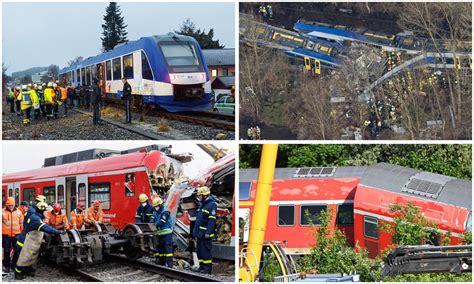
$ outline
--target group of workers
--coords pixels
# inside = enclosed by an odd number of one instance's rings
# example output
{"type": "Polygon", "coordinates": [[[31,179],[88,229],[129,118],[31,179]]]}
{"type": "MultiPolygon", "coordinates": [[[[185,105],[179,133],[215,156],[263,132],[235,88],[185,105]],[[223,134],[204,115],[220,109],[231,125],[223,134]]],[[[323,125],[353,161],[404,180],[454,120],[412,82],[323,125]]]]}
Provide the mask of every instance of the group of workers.
{"type": "MultiPolygon", "coordinates": [[[[84,106],[87,110],[92,103],[93,109],[93,125],[101,125],[100,106],[102,105],[105,94],[102,89],[102,82],[97,79],[94,79],[90,90],[84,87],[81,87],[80,83],[75,87],[69,83],[54,83],[52,82],[40,84],[27,84],[20,86],[11,87],[8,91],[7,102],[10,106],[11,113],[17,113],[18,116],[23,116],[23,124],[28,126],[31,122],[31,118],[33,114],[35,121],[45,117],[49,120],[58,118],[59,112],[59,107],[63,107],[64,117],[67,117],[69,108],[76,106],[84,106]]],[[[126,123],[131,123],[131,110],[132,88],[124,77],[123,82],[122,98],[125,102],[126,123]]]]}
{"type": "Polygon", "coordinates": [[[103,219],[103,214],[99,200],[95,200],[90,208],[84,210],[84,203],[79,202],[78,207],[71,212],[71,224],[69,224],[66,214],[61,208],[59,204],[54,204],[51,208],[47,203],[46,197],[39,195],[35,197],[35,202],[30,206],[28,202],[22,201],[18,207],[15,207],[15,201],[13,197],[8,197],[2,213],[2,227],[3,271],[7,273],[13,269],[15,272],[15,279],[21,280],[28,276],[35,276],[35,271],[32,266],[37,262],[44,233],[52,235],[57,235],[65,233],[65,230],[72,228],[79,229],[83,227],[88,228],[96,223],[102,223],[103,219]]]}
{"type": "Polygon", "coordinates": [[[268,19],[272,19],[273,17],[273,10],[271,5],[269,4],[262,3],[259,7],[258,10],[259,15],[260,15],[264,18],[268,19]]]}
{"type": "MultiPolygon", "coordinates": [[[[15,270],[15,279],[21,280],[28,276],[35,276],[35,271],[32,266],[37,262],[44,233],[52,235],[64,234],[67,229],[87,229],[96,224],[103,222],[103,214],[99,200],[94,200],[91,207],[86,210],[84,202],[78,202],[78,206],[70,212],[70,220],[68,220],[65,210],[57,203],[51,206],[47,204],[46,196],[38,195],[32,205],[23,200],[16,208],[14,197],[8,197],[2,213],[2,232],[3,262],[3,270],[6,274],[11,270],[15,270]]],[[[138,199],[140,204],[137,208],[135,217],[136,223],[154,223],[157,229],[158,241],[158,250],[154,255],[158,264],[173,267],[173,219],[170,212],[165,208],[163,200],[159,197],[153,198],[151,205],[146,194],[141,194],[138,199]]],[[[192,235],[196,240],[196,251],[199,262],[198,272],[212,274],[212,240],[215,234],[216,215],[217,207],[215,200],[211,195],[209,187],[199,187],[197,191],[197,196],[201,203],[197,212],[196,221],[191,229],[192,235]]]]}

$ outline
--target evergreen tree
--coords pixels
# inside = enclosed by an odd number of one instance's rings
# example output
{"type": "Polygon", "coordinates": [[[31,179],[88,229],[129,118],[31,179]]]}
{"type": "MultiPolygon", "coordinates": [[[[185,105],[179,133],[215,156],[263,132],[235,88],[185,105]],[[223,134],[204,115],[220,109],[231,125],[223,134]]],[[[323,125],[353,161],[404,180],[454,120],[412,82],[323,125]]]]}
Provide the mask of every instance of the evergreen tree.
{"type": "Polygon", "coordinates": [[[190,36],[196,39],[202,49],[217,49],[224,48],[225,46],[220,44],[218,40],[214,40],[214,30],[210,29],[208,33],[206,34],[205,30],[198,29],[192,21],[189,18],[184,21],[179,30],[174,32],[178,34],[190,36]]]}
{"type": "Polygon", "coordinates": [[[124,19],[121,15],[120,7],[118,6],[116,2],[110,2],[109,6],[106,9],[106,14],[103,18],[106,23],[102,24],[103,31],[101,40],[102,40],[103,51],[107,51],[112,50],[115,46],[119,44],[128,42],[127,35],[125,28],[128,26],[124,24],[124,19]]]}

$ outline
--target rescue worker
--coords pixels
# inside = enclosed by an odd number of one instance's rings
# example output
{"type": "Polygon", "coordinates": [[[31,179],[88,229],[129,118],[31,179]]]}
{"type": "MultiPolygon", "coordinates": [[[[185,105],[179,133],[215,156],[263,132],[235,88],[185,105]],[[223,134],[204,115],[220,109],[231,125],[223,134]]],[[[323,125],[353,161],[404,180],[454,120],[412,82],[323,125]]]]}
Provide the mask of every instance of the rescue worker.
{"type": "Polygon", "coordinates": [[[60,99],[64,109],[64,117],[67,117],[68,103],[68,96],[67,89],[64,87],[59,87],[60,97],[60,99]]]}
{"type": "Polygon", "coordinates": [[[45,212],[44,217],[45,217],[44,222],[54,228],[58,230],[65,230],[69,229],[69,223],[65,212],[61,208],[61,206],[57,203],[53,205],[53,209],[45,212]]]}
{"type": "Polygon", "coordinates": [[[29,124],[30,122],[30,118],[32,103],[32,96],[28,89],[27,85],[22,85],[22,91],[19,95],[17,99],[20,101],[21,105],[21,109],[24,115],[23,122],[25,126],[29,124]]]}
{"type": "Polygon", "coordinates": [[[48,120],[49,120],[53,118],[53,107],[55,103],[55,95],[52,82],[48,82],[47,86],[44,91],[44,102],[46,111],[47,119],[48,120]]]}
{"type": "Polygon", "coordinates": [[[21,101],[18,100],[18,96],[20,95],[21,91],[19,86],[17,86],[16,88],[15,86],[15,91],[14,93],[17,116],[22,116],[21,107],[21,101]]]}
{"type": "Polygon", "coordinates": [[[137,224],[142,223],[154,223],[154,211],[153,206],[149,203],[147,195],[142,193],[141,195],[140,193],[138,200],[140,204],[137,208],[136,212],[136,216],[135,216],[137,224]]]}
{"type": "Polygon", "coordinates": [[[163,200],[159,197],[155,197],[152,202],[154,209],[154,215],[155,225],[158,230],[158,253],[155,254],[156,258],[155,262],[161,265],[165,265],[171,268],[173,267],[173,239],[172,218],[169,211],[163,206],[163,200]]]}
{"type": "Polygon", "coordinates": [[[193,237],[197,239],[197,254],[199,262],[199,272],[211,274],[212,272],[212,239],[215,235],[215,229],[217,205],[214,199],[210,194],[210,188],[204,186],[197,189],[197,196],[201,203],[199,209],[197,210],[196,221],[193,230],[193,237]]]}
{"type": "Polygon", "coordinates": [[[35,120],[38,120],[40,117],[40,104],[39,97],[37,91],[37,86],[38,85],[34,84],[30,91],[32,95],[32,108],[35,120]]]}
{"type": "Polygon", "coordinates": [[[70,216],[70,218],[72,229],[76,229],[80,230],[82,227],[85,221],[85,213],[84,208],[85,210],[85,205],[83,202],[79,202],[77,208],[71,211],[70,216]]]}
{"type": "Polygon", "coordinates": [[[132,89],[126,78],[122,78],[123,85],[122,96],[123,101],[124,99],[125,105],[126,119],[125,123],[131,123],[132,118],[130,117],[132,116],[131,111],[132,93],[132,89]]]}
{"type": "MultiPolygon", "coordinates": [[[[28,208],[26,213],[25,216],[23,226],[24,227],[26,226],[26,222],[29,217],[35,213],[35,208],[37,208],[33,205],[28,208]]],[[[35,197],[35,201],[36,203],[43,202],[47,204],[46,201],[46,197],[42,195],[39,195],[35,197]]]]}
{"type": "Polygon", "coordinates": [[[12,267],[13,269],[16,264],[12,261],[11,254],[15,249],[15,243],[19,236],[23,228],[24,215],[21,212],[21,211],[15,208],[15,201],[13,197],[7,197],[6,205],[2,213],[2,245],[4,257],[3,258],[3,264],[4,272],[8,273],[12,267]]]}
{"type": "Polygon", "coordinates": [[[87,228],[91,227],[92,224],[99,223],[103,223],[103,212],[101,208],[100,207],[100,201],[98,200],[94,200],[92,206],[88,208],[85,214],[85,218],[86,226],[87,228]]]}
{"type": "Polygon", "coordinates": [[[37,94],[38,96],[40,107],[41,115],[42,117],[46,117],[47,115],[45,109],[44,94],[44,90],[45,84],[38,86],[37,94]]]}
{"type": "Polygon", "coordinates": [[[59,107],[61,103],[60,99],[61,93],[60,95],[60,90],[57,84],[55,83],[53,83],[53,96],[54,100],[53,107],[53,115],[54,119],[57,119],[58,117],[59,111],[59,107]]]}
{"type": "Polygon", "coordinates": [[[102,97],[101,96],[101,92],[98,85],[98,80],[96,79],[95,78],[92,87],[92,95],[93,115],[93,124],[96,125],[101,124],[100,119],[100,105],[102,97]]]}
{"type": "Polygon", "coordinates": [[[10,109],[11,113],[15,113],[15,91],[14,87],[13,87],[9,89],[9,92],[7,98],[7,103],[10,104],[10,109]]]}
{"type": "Polygon", "coordinates": [[[31,266],[36,263],[44,233],[55,235],[59,235],[61,232],[53,228],[43,222],[43,212],[47,209],[47,204],[44,202],[38,202],[35,206],[35,213],[28,218],[25,223],[26,224],[19,237],[16,243],[17,250],[15,254],[17,260],[15,270],[15,280],[22,280],[27,276],[35,276],[35,271],[31,266]]]}
{"type": "Polygon", "coordinates": [[[26,216],[27,211],[29,208],[29,203],[26,201],[21,201],[20,206],[18,208],[24,217],[25,216],[26,216]]]}

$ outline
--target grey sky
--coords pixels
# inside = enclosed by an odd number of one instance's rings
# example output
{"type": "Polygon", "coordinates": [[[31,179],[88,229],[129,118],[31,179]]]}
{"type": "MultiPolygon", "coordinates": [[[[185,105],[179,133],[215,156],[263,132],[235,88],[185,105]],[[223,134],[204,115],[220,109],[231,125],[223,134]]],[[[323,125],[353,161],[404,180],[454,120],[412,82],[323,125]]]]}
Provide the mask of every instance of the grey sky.
{"type": "MultiPolygon", "coordinates": [[[[102,33],[103,16],[108,2],[68,3],[54,2],[56,3],[3,3],[3,60],[8,68],[7,74],[33,67],[54,64],[64,67],[68,61],[78,56],[87,57],[99,54],[102,46],[100,38],[102,33]]],[[[127,26],[128,40],[134,40],[144,36],[164,34],[178,29],[188,17],[195,23],[196,27],[207,30],[214,28],[215,38],[227,47],[235,47],[235,36],[234,3],[148,3],[128,2],[119,4],[127,26]]]]}
{"type": "MultiPolygon", "coordinates": [[[[3,143],[3,173],[9,173],[22,171],[39,168],[43,165],[45,158],[93,148],[97,148],[117,150],[122,150],[134,148],[141,146],[155,144],[159,144],[158,141],[146,141],[130,142],[124,141],[119,143],[115,142],[91,142],[87,141],[82,143],[72,142],[64,142],[54,143],[33,141],[35,143],[28,143],[22,142],[22,144],[6,142],[3,143]]],[[[185,174],[191,178],[195,177],[200,171],[205,169],[213,163],[213,159],[195,144],[191,143],[163,143],[161,144],[172,145],[172,153],[193,153],[194,160],[183,165],[185,174]]],[[[213,143],[219,147],[234,150],[232,142],[213,143]]]]}

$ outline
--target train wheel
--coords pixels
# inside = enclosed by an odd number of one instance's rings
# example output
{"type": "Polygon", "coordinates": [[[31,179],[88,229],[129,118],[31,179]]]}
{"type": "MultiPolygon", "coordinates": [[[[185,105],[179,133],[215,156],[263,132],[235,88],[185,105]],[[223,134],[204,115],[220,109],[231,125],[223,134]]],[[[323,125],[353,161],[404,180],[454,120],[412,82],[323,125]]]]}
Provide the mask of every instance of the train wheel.
{"type": "Polygon", "coordinates": [[[144,254],[140,247],[135,247],[140,245],[137,243],[138,239],[139,238],[135,238],[136,235],[142,233],[139,227],[132,224],[130,224],[126,226],[122,232],[122,236],[130,238],[130,241],[128,246],[124,248],[124,252],[127,258],[132,260],[136,260],[144,256],[144,254]]]}

